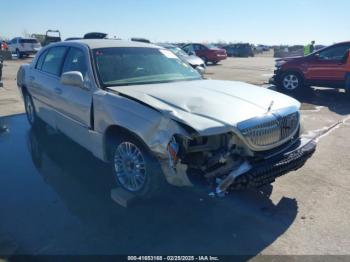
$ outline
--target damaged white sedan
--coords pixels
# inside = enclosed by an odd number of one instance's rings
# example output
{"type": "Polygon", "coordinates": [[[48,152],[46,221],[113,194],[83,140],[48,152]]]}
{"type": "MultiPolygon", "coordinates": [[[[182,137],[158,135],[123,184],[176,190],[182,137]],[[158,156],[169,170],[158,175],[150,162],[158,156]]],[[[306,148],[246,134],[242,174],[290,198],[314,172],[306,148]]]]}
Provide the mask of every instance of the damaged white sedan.
{"type": "Polygon", "coordinates": [[[176,186],[191,186],[194,180],[202,179],[215,188],[216,193],[221,194],[231,189],[257,187],[274,182],[275,178],[302,166],[315,150],[316,145],[314,141],[300,138],[300,127],[299,102],[285,95],[269,90],[240,82],[204,80],[199,73],[188,64],[164,48],[144,43],[102,39],[104,40],[80,40],[52,44],[42,49],[30,64],[21,66],[18,75],[18,85],[23,95],[28,119],[31,125],[37,125],[38,121],[43,121],[66,135],[93,153],[96,157],[111,164],[116,181],[119,186],[139,196],[151,196],[161,188],[164,181],[176,186]]]}

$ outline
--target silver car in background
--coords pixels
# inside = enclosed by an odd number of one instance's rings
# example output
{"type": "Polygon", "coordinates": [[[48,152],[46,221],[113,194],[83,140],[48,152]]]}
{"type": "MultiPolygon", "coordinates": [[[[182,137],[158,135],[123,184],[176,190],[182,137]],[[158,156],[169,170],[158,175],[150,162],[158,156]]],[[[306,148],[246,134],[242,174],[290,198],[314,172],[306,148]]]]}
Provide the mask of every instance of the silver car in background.
{"type": "Polygon", "coordinates": [[[300,138],[300,125],[299,102],[292,98],[276,92],[241,82],[210,80],[204,80],[198,72],[169,50],[158,46],[137,42],[101,39],[70,41],[52,44],[42,49],[33,60],[31,64],[22,65],[18,72],[17,83],[24,98],[25,107],[29,123],[35,127],[41,126],[42,121],[63,133],[103,161],[110,163],[117,185],[133,194],[143,197],[154,196],[164,185],[164,181],[177,186],[192,186],[193,178],[201,179],[211,185],[217,194],[223,194],[231,189],[257,187],[271,183],[279,176],[301,167],[312,154],[316,146],[315,141],[300,138]]]}
{"type": "Polygon", "coordinates": [[[182,49],[181,48],[171,44],[166,44],[162,43],[160,44],[156,44],[167,49],[171,51],[178,56],[186,61],[194,68],[200,67],[204,70],[206,69],[206,65],[204,61],[199,57],[195,55],[190,55],[188,54],[182,49]]]}

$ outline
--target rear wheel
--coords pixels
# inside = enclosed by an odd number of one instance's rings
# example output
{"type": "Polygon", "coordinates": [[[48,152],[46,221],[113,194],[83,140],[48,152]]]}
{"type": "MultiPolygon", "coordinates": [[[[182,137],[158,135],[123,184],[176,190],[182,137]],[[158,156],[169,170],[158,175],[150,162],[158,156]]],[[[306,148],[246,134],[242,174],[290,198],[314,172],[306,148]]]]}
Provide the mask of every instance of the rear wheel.
{"type": "Polygon", "coordinates": [[[29,124],[32,126],[36,125],[37,121],[37,116],[36,116],[34,104],[32,99],[30,95],[26,92],[24,92],[23,97],[24,95],[24,99],[25,109],[26,113],[29,124]]]}
{"type": "Polygon", "coordinates": [[[20,51],[19,50],[18,48],[16,51],[17,58],[20,59],[22,58],[22,55],[20,51]]]}
{"type": "Polygon", "coordinates": [[[218,63],[218,61],[212,61],[213,66],[214,65],[217,65],[218,63]]]}
{"type": "Polygon", "coordinates": [[[111,163],[114,176],[118,185],[124,189],[140,197],[148,198],[154,196],[159,193],[165,179],[163,177],[159,163],[139,141],[128,135],[125,135],[113,142],[112,151],[112,159],[111,163]]]}

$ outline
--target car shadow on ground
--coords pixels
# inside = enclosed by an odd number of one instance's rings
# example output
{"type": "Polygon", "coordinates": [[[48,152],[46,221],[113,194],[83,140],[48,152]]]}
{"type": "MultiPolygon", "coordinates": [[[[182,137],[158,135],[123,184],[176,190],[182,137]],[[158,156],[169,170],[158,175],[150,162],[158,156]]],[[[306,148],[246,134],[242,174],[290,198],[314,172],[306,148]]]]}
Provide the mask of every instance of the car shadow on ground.
{"type": "Polygon", "coordinates": [[[63,135],[49,132],[45,129],[35,131],[29,128],[24,114],[3,119],[8,131],[0,135],[0,156],[3,162],[4,174],[11,174],[11,178],[1,177],[7,181],[12,181],[17,176],[24,179],[26,187],[22,187],[23,181],[7,184],[9,192],[16,191],[18,185],[23,192],[15,198],[7,198],[6,189],[0,194],[1,198],[0,209],[8,210],[7,215],[2,218],[7,228],[0,230],[0,236],[12,231],[10,237],[18,247],[14,254],[172,254],[243,255],[256,256],[283,234],[295,220],[298,210],[297,200],[283,197],[278,203],[273,203],[269,197],[272,190],[272,185],[261,190],[238,191],[223,198],[212,198],[208,196],[209,189],[205,187],[187,188],[177,188],[169,186],[162,195],[154,199],[141,201],[130,208],[124,209],[110,199],[110,190],[116,186],[108,165],[98,160],[84,149],[63,135]],[[16,226],[23,223],[28,225],[26,231],[16,226]],[[26,206],[30,206],[30,215],[24,211],[26,206]],[[29,197],[20,198],[28,193],[29,197]],[[35,196],[38,191],[40,198],[35,196]],[[16,154],[10,153],[14,149],[16,154]],[[21,163],[15,165],[9,163],[21,163]]]}
{"type": "MultiPolygon", "coordinates": [[[[350,114],[350,97],[345,93],[342,90],[330,88],[316,88],[312,87],[311,89],[306,92],[299,94],[289,95],[293,97],[302,103],[302,109],[308,110],[313,109],[317,106],[327,107],[331,111],[336,113],[340,115],[346,115],[350,114]]],[[[277,91],[276,86],[270,86],[269,89],[277,91]]]]}

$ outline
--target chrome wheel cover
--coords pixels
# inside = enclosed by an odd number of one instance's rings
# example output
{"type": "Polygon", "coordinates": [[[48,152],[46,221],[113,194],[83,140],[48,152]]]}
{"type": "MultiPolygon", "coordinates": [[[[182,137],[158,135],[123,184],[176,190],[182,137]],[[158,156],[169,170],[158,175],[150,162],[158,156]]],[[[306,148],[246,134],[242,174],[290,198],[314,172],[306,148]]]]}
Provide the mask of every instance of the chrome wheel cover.
{"type": "Polygon", "coordinates": [[[287,74],[283,79],[283,87],[288,90],[295,90],[299,85],[299,81],[298,77],[294,74],[287,74]]]}
{"type": "Polygon", "coordinates": [[[30,98],[28,95],[25,95],[25,109],[27,114],[28,122],[29,120],[30,124],[33,124],[35,119],[34,108],[34,107],[30,98]]]}
{"type": "Polygon", "coordinates": [[[117,180],[121,186],[128,190],[133,192],[138,191],[142,189],[146,182],[147,175],[145,165],[145,161],[141,151],[137,146],[130,142],[122,142],[116,149],[114,155],[114,167],[117,180]]]}

